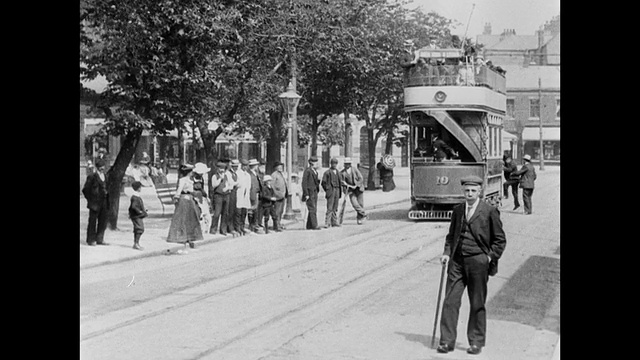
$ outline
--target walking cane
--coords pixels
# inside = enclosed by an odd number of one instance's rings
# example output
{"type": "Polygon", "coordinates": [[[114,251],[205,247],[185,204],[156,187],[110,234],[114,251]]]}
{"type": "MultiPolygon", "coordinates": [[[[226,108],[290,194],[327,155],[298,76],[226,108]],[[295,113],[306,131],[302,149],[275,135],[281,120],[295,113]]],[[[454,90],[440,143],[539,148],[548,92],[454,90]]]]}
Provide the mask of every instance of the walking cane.
{"type": "Polygon", "coordinates": [[[446,271],[445,270],[447,262],[443,262],[445,263],[442,263],[442,267],[440,281],[437,301],[435,317],[434,322],[433,332],[432,335],[431,348],[435,348],[435,343],[437,324],[438,320],[440,303],[442,291],[443,279],[444,281],[446,271]]]}

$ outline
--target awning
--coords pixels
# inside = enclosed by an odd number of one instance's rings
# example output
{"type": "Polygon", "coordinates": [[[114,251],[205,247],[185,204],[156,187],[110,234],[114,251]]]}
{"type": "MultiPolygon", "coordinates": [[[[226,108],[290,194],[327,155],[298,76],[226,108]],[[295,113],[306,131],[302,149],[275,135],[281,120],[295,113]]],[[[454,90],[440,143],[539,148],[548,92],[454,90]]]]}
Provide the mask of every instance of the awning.
{"type": "MultiPolygon", "coordinates": [[[[560,141],[560,127],[542,127],[542,140],[551,141],[560,141]]],[[[528,127],[523,129],[522,138],[525,141],[531,141],[540,140],[540,129],[537,127],[528,127]]]]}
{"type": "Polygon", "coordinates": [[[517,136],[506,131],[503,131],[502,133],[503,141],[517,141],[518,137],[517,136]]]}

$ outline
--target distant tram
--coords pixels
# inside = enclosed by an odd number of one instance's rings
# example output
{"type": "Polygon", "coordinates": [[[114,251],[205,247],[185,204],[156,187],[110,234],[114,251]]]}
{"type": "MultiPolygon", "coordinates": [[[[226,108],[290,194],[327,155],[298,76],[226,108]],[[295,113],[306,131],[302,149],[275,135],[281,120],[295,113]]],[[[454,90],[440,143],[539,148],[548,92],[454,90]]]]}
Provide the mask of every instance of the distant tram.
{"type": "Polygon", "coordinates": [[[454,205],[464,201],[460,178],[472,173],[484,179],[485,183],[482,199],[495,206],[500,206],[502,197],[502,143],[503,121],[506,109],[506,80],[505,75],[481,63],[476,63],[465,57],[461,49],[421,49],[416,51],[416,61],[411,62],[406,58],[400,63],[404,68],[404,110],[409,113],[410,129],[410,145],[411,208],[408,215],[409,219],[449,220],[454,205]]]}

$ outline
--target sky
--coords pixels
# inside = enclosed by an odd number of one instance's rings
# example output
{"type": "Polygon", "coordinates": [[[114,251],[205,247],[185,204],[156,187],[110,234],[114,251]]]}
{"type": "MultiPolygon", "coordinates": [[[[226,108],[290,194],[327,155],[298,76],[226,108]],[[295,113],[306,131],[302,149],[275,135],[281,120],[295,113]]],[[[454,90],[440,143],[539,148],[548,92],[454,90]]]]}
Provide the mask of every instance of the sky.
{"type": "Polygon", "coordinates": [[[560,0],[414,0],[406,7],[412,9],[420,6],[425,13],[433,11],[446,18],[459,21],[462,25],[452,29],[452,34],[463,36],[468,25],[467,37],[474,39],[483,32],[485,23],[491,22],[492,34],[498,35],[505,29],[514,29],[517,35],[535,35],[535,31],[542,25],[553,17],[560,14],[560,0]]]}

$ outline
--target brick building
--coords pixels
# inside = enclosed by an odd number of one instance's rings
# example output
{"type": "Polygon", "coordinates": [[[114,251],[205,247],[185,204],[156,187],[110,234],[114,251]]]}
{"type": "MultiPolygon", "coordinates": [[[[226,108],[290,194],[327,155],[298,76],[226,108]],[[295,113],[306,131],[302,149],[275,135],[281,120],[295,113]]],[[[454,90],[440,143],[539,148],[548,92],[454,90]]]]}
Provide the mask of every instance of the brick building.
{"type": "Polygon", "coordinates": [[[476,40],[478,44],[484,44],[482,53],[486,61],[491,60],[493,64],[506,70],[507,100],[507,112],[503,129],[517,136],[517,144],[513,156],[520,159],[524,154],[529,154],[536,160],[540,160],[540,142],[542,137],[545,161],[559,163],[560,159],[560,19],[559,15],[546,22],[534,35],[517,35],[514,29],[506,29],[499,35],[492,35],[490,23],[485,24],[485,29],[482,35],[478,35],[476,40]]]}

